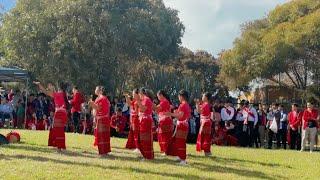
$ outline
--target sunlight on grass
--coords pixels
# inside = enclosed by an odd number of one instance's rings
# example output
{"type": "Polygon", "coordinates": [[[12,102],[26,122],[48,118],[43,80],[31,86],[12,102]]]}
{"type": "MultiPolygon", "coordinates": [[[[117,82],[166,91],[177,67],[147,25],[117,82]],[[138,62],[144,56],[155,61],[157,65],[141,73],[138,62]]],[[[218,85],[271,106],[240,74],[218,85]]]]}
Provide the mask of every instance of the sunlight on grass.
{"type": "MultiPolygon", "coordinates": [[[[97,155],[97,151],[92,147],[93,137],[89,135],[67,134],[67,152],[63,155],[55,153],[55,149],[47,147],[47,140],[48,132],[32,131],[19,131],[22,137],[21,143],[8,145],[0,147],[0,165],[2,168],[0,172],[1,179],[55,179],[59,178],[74,179],[97,179],[99,178],[126,179],[203,179],[296,179],[300,178],[307,179],[317,179],[320,175],[319,167],[320,161],[320,153],[302,153],[294,151],[254,149],[227,147],[213,147],[213,157],[208,158],[196,152],[194,145],[188,145],[188,161],[189,165],[186,167],[177,166],[173,158],[160,156],[158,144],[154,143],[156,159],[152,161],[141,162],[139,158],[129,150],[124,149],[126,139],[112,138],[112,156],[105,159],[100,159],[97,155]]],[[[0,130],[0,133],[5,134],[10,130],[0,130]]]]}

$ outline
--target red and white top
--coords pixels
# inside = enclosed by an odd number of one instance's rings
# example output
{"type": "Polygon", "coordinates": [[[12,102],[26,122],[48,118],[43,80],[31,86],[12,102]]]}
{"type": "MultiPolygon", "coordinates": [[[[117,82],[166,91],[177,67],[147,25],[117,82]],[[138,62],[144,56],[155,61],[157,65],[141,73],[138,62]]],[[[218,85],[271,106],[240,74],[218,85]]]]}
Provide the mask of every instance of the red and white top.
{"type": "Polygon", "coordinates": [[[209,119],[210,117],[211,119],[211,105],[208,103],[206,102],[200,105],[200,109],[202,110],[200,116],[201,114],[201,117],[209,119]]]}
{"type": "Polygon", "coordinates": [[[188,103],[184,102],[185,103],[181,103],[178,108],[179,113],[180,112],[183,112],[183,116],[177,120],[182,121],[188,121],[191,115],[191,109],[188,103]]]}
{"type": "Polygon", "coordinates": [[[159,115],[164,114],[162,113],[170,112],[171,107],[169,106],[171,106],[169,101],[166,99],[162,99],[164,100],[160,100],[160,103],[158,107],[159,107],[158,112],[159,115]]]}
{"type": "Polygon", "coordinates": [[[65,99],[66,95],[64,92],[56,92],[54,93],[53,94],[53,98],[56,110],[57,109],[62,109],[60,108],[66,109],[65,99]]]}
{"type": "Polygon", "coordinates": [[[142,99],[141,104],[146,107],[145,111],[143,112],[140,111],[140,113],[143,113],[145,115],[152,116],[152,108],[153,104],[150,98],[146,96],[142,99]]]}
{"type": "Polygon", "coordinates": [[[221,113],[221,119],[224,121],[228,121],[232,120],[235,114],[235,110],[234,108],[229,106],[230,107],[226,107],[222,108],[221,113]]]}
{"type": "Polygon", "coordinates": [[[96,110],[96,116],[109,116],[110,114],[110,103],[107,97],[105,96],[101,96],[99,97],[95,100],[95,104],[99,106],[100,108],[96,110]]]}

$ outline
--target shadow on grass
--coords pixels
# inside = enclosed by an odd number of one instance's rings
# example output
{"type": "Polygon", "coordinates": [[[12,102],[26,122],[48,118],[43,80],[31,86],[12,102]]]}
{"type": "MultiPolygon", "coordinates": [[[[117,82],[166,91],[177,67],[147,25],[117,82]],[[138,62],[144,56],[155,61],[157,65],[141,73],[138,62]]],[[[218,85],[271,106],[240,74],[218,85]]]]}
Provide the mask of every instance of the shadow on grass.
{"type": "Polygon", "coordinates": [[[59,164],[74,165],[86,167],[90,167],[99,168],[103,170],[107,169],[114,170],[122,170],[130,172],[134,172],[139,173],[153,175],[163,176],[175,178],[179,178],[198,179],[205,179],[205,178],[195,175],[180,174],[176,173],[156,172],[149,170],[137,168],[127,167],[110,166],[106,166],[102,165],[89,163],[85,162],[86,163],[81,162],[69,161],[65,160],[55,159],[45,157],[37,156],[17,155],[9,155],[8,154],[7,159],[25,159],[42,162],[50,161],[59,164]]]}
{"type": "MultiPolygon", "coordinates": [[[[204,178],[199,176],[194,175],[190,175],[174,173],[160,172],[156,172],[144,169],[134,167],[130,167],[104,166],[97,164],[91,163],[87,163],[63,160],[50,158],[39,156],[15,155],[11,155],[5,156],[0,154],[1,159],[10,160],[14,158],[21,159],[29,159],[40,162],[51,161],[55,163],[64,164],[69,164],[83,166],[87,167],[89,166],[97,168],[108,169],[121,169],[127,171],[131,171],[139,173],[171,177],[177,178],[200,179],[204,178]]],[[[257,171],[250,169],[241,169],[230,167],[226,167],[222,165],[213,164],[207,163],[193,162],[186,168],[195,168],[200,170],[204,173],[211,173],[232,174],[244,177],[251,178],[270,179],[268,180],[278,179],[284,177],[276,176],[269,176],[261,171],[257,171]]],[[[269,163],[264,163],[256,161],[244,160],[230,158],[209,157],[212,160],[212,163],[230,163],[235,162],[246,163],[259,164],[264,166],[273,167],[279,167],[282,165],[269,163]]],[[[56,149],[51,149],[47,147],[35,146],[29,146],[22,144],[17,145],[9,146],[3,146],[3,148],[25,150],[35,152],[53,153],[56,149]]],[[[94,158],[98,159],[96,153],[90,152],[81,153],[70,151],[65,151],[61,156],[73,157],[77,157],[94,158]]],[[[132,161],[137,163],[140,158],[128,156],[117,156],[112,154],[105,159],[110,160],[120,160],[124,162],[132,161]]],[[[176,162],[172,160],[163,158],[164,159],[157,159],[150,161],[146,161],[147,163],[158,164],[166,164],[171,166],[175,164],[176,162]]],[[[207,157],[195,156],[196,155],[188,155],[195,158],[209,158],[207,157]]],[[[117,147],[113,149],[126,149],[117,147]]]]}
{"type": "Polygon", "coordinates": [[[225,174],[233,174],[239,176],[250,178],[256,178],[263,179],[274,180],[283,178],[285,177],[274,175],[270,176],[260,171],[251,170],[245,169],[240,169],[223,166],[204,164],[195,162],[191,164],[194,166],[194,167],[203,171],[220,173],[225,174]]]}
{"type": "Polygon", "coordinates": [[[191,157],[195,158],[210,159],[215,162],[232,163],[237,162],[242,163],[246,163],[257,164],[262,166],[273,167],[283,167],[291,169],[293,167],[289,166],[283,165],[276,163],[268,163],[256,161],[240,159],[231,158],[227,158],[212,156],[213,157],[198,156],[189,154],[188,156],[191,157]]]}

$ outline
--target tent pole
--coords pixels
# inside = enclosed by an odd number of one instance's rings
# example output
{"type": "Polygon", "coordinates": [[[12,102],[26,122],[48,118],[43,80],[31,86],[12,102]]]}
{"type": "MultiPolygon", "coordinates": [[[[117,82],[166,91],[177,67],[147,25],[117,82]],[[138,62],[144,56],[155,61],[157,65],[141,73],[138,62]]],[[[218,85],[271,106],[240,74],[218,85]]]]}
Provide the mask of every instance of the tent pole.
{"type": "Polygon", "coordinates": [[[28,94],[29,88],[28,90],[29,84],[29,78],[27,78],[26,89],[26,94],[25,109],[25,115],[24,122],[26,122],[27,118],[27,110],[28,104],[27,106],[28,102],[28,94]]]}

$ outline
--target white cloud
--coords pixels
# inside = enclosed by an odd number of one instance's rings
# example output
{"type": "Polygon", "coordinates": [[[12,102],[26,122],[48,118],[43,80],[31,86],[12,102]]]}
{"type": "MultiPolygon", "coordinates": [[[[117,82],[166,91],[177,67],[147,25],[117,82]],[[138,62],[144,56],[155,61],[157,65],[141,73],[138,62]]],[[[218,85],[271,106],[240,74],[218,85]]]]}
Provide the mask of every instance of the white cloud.
{"type": "Polygon", "coordinates": [[[233,40],[239,35],[240,29],[240,24],[250,20],[261,18],[269,11],[277,5],[289,0],[164,0],[164,3],[168,6],[180,11],[179,16],[186,27],[186,31],[183,40],[183,45],[193,50],[204,49],[214,54],[218,54],[223,49],[231,48],[233,40]]]}

